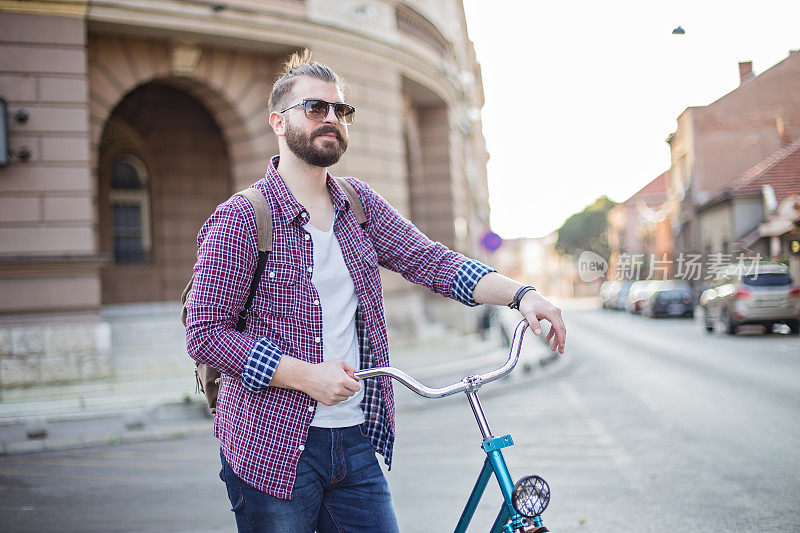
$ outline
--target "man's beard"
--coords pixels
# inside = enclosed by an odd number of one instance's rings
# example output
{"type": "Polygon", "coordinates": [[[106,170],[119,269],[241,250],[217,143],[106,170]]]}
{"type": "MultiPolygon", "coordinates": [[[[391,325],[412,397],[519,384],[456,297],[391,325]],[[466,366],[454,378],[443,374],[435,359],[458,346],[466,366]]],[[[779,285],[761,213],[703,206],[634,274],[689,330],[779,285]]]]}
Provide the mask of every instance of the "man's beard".
{"type": "Polygon", "coordinates": [[[336,127],[324,124],[309,134],[296,129],[287,122],[285,139],[288,147],[296,156],[309,165],[319,167],[328,167],[336,164],[347,149],[348,141],[336,127]],[[316,137],[331,133],[336,135],[336,143],[325,143],[321,148],[311,144],[316,137]]]}

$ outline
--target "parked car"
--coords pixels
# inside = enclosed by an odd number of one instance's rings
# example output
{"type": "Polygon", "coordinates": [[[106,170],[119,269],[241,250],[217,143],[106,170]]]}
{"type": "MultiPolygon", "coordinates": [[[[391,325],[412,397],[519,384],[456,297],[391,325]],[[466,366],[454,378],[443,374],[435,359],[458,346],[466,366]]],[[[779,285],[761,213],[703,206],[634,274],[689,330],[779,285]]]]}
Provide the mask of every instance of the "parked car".
{"type": "Polygon", "coordinates": [[[650,295],[644,303],[642,307],[642,313],[646,316],[655,318],[660,317],[683,317],[692,318],[694,315],[693,294],[691,286],[687,282],[679,281],[666,281],[655,285],[650,295]]]}
{"type": "Polygon", "coordinates": [[[610,280],[602,283],[600,288],[599,295],[601,306],[605,309],[625,309],[627,302],[628,291],[633,281],[629,280],[610,280]]]}
{"type": "Polygon", "coordinates": [[[731,265],[720,270],[712,286],[701,294],[700,303],[705,315],[704,324],[706,331],[712,332],[716,323],[721,323],[727,334],[735,334],[739,325],[754,324],[763,325],[767,333],[771,333],[774,325],[780,323],[788,325],[791,333],[795,335],[800,333],[800,287],[795,286],[786,266],[781,264],[759,264],[757,271],[750,272],[737,265],[731,265]]]}
{"type": "Polygon", "coordinates": [[[627,311],[634,314],[639,314],[645,301],[649,298],[658,283],[658,280],[639,280],[632,283],[629,289],[626,306],[627,311]]]}
{"type": "Polygon", "coordinates": [[[610,308],[610,303],[615,296],[619,285],[622,282],[615,280],[607,280],[602,283],[599,290],[598,295],[602,309],[606,309],[610,308]]]}
{"type": "Polygon", "coordinates": [[[609,309],[621,310],[625,310],[627,305],[627,301],[630,289],[634,281],[632,280],[622,280],[614,297],[609,304],[609,309]]]}

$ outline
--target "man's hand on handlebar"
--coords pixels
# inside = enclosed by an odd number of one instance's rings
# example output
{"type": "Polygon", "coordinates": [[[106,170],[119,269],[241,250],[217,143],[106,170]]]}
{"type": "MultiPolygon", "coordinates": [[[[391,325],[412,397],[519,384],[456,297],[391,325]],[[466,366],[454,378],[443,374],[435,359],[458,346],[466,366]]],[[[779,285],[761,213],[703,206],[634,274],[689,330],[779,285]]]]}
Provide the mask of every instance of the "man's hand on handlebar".
{"type": "Polygon", "coordinates": [[[307,372],[301,390],[316,400],[326,405],[335,405],[351,397],[361,389],[361,385],[354,374],[355,370],[343,360],[336,360],[322,363],[308,365],[307,372]]]}
{"type": "Polygon", "coordinates": [[[543,319],[551,323],[551,327],[545,339],[546,343],[551,343],[551,350],[556,351],[560,354],[564,353],[566,337],[566,327],[562,317],[561,310],[555,306],[540,294],[535,291],[528,291],[523,297],[519,306],[519,310],[528,322],[531,328],[536,335],[540,335],[542,331],[541,326],[539,321],[543,319]]]}

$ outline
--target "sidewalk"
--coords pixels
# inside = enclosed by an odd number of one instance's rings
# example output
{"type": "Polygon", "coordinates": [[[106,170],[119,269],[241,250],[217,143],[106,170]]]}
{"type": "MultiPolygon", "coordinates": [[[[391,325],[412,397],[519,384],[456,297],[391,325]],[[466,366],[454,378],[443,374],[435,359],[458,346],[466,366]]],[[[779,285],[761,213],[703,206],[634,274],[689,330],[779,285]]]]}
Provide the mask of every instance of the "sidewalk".
{"type": "MultiPolygon", "coordinates": [[[[211,434],[212,422],[202,395],[196,394],[192,362],[184,355],[187,360],[167,359],[168,370],[152,368],[150,372],[138,375],[128,372],[109,380],[4,391],[0,405],[0,455],[70,449],[211,434]],[[44,428],[48,430],[45,438],[29,439],[26,432],[44,428]]],[[[392,364],[427,385],[436,387],[454,383],[468,375],[496,368],[505,361],[509,351],[499,343],[499,335],[493,332],[490,340],[483,340],[476,334],[464,335],[444,331],[417,344],[401,346],[392,350],[392,364]]],[[[552,357],[542,341],[528,333],[518,365],[514,373],[483,393],[488,394],[513,384],[525,382],[563,368],[567,363],[567,359],[552,357]]],[[[434,403],[418,397],[400,385],[395,385],[398,411],[431,407],[434,403]]],[[[501,315],[508,332],[513,333],[518,314],[501,315]]],[[[126,320],[126,334],[130,335],[130,320],[126,320]]],[[[446,398],[435,402],[453,400],[446,398]]]]}

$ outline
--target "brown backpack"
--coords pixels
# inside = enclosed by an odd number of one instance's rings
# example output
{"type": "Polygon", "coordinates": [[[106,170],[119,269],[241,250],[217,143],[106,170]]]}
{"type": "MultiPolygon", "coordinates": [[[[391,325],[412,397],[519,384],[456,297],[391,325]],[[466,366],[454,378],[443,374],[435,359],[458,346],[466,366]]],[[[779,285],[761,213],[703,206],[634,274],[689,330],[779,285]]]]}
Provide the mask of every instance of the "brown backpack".
{"type": "MultiPolygon", "coordinates": [[[[245,330],[247,316],[252,305],[255,293],[267,262],[268,253],[272,251],[272,236],[273,230],[271,214],[268,202],[259,189],[253,188],[248,188],[235,194],[231,197],[242,196],[249,201],[254,210],[257,229],[258,261],[251,282],[247,299],[242,310],[238,314],[238,321],[235,329],[240,332],[245,330]]],[[[204,394],[212,415],[216,413],[217,399],[221,382],[221,373],[207,364],[196,363],[195,376],[198,390],[204,394]]],[[[360,199],[353,186],[343,178],[334,178],[347,195],[352,210],[359,224],[363,227],[366,223],[366,216],[360,199]]],[[[194,272],[181,295],[182,310],[181,319],[185,327],[187,311],[186,305],[190,295],[194,277],[194,272]]]]}

